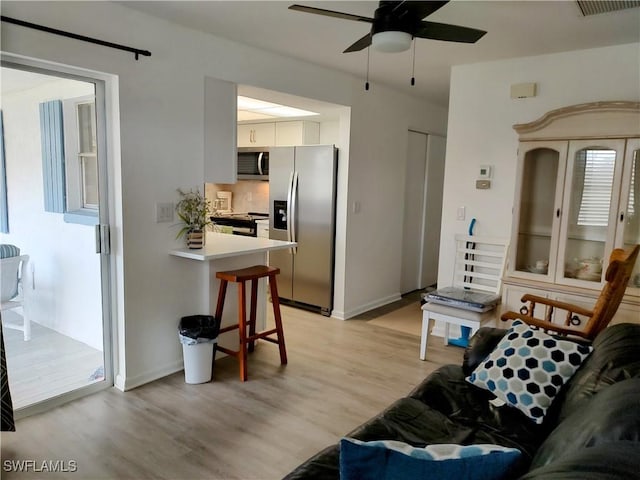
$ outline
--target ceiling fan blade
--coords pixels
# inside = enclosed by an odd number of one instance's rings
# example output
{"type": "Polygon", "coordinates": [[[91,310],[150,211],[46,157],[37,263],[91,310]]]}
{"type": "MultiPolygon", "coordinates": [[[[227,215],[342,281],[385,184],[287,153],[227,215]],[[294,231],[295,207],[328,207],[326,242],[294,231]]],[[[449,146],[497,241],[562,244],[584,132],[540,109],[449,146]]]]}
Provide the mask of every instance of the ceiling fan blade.
{"type": "Polygon", "coordinates": [[[393,9],[393,13],[400,17],[408,13],[410,17],[419,20],[423,19],[449,3],[449,0],[443,1],[412,1],[390,2],[380,2],[381,6],[386,3],[397,4],[393,9]]]}
{"type": "Polygon", "coordinates": [[[372,35],[369,33],[357,41],[346,49],[343,53],[348,53],[362,50],[367,47],[371,45],[372,39],[372,35]]]}
{"type": "Polygon", "coordinates": [[[414,37],[432,39],[446,41],[466,43],[475,43],[488,32],[466,27],[425,21],[421,21],[419,29],[413,33],[414,37]]]}
{"type": "Polygon", "coordinates": [[[346,13],[323,9],[311,7],[295,4],[287,7],[292,10],[321,15],[349,20],[369,23],[373,23],[373,18],[365,17],[346,13]]]}

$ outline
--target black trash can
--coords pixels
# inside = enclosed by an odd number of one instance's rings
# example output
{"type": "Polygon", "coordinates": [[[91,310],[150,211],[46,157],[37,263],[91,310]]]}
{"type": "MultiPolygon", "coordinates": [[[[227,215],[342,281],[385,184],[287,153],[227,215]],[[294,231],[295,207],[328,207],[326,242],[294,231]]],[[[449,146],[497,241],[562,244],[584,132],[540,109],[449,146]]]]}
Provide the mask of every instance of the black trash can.
{"type": "Polygon", "coordinates": [[[183,349],[185,379],[185,383],[194,384],[209,382],[212,378],[212,369],[217,347],[217,338],[220,327],[220,320],[210,315],[192,315],[181,318],[179,326],[179,336],[183,349]]]}

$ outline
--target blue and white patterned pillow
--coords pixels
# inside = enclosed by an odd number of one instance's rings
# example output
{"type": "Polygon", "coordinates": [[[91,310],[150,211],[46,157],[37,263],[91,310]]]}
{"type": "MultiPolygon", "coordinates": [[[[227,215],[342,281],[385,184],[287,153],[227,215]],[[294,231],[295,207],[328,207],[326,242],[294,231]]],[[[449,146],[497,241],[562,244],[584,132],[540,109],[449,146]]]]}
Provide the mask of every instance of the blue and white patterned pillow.
{"type": "Polygon", "coordinates": [[[515,320],[510,329],[487,359],[477,367],[467,379],[470,383],[490,391],[499,399],[520,410],[537,423],[542,423],[547,410],[562,387],[573,375],[592,350],[591,346],[553,337],[540,330],[531,328],[520,320],[515,320]]]}
{"type": "Polygon", "coordinates": [[[402,478],[413,479],[426,478],[452,480],[485,480],[489,478],[497,480],[512,478],[517,472],[521,454],[518,449],[486,444],[464,446],[455,444],[435,444],[420,448],[399,441],[387,440],[365,442],[350,438],[343,438],[340,443],[340,480],[396,480],[402,478]]]}

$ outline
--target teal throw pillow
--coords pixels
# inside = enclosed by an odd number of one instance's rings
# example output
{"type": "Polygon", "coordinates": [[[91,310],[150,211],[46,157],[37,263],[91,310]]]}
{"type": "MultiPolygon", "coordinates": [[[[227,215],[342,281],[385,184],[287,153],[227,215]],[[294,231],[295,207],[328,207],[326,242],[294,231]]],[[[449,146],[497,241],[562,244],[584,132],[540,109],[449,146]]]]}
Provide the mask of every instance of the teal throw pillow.
{"type": "Polygon", "coordinates": [[[350,438],[343,438],[340,443],[340,480],[395,480],[408,479],[461,480],[500,480],[512,478],[517,471],[521,453],[518,449],[494,445],[472,445],[466,446],[451,444],[440,444],[423,447],[415,447],[399,441],[388,440],[365,442],[350,438]]]}
{"type": "Polygon", "coordinates": [[[592,350],[591,346],[551,336],[538,329],[534,329],[517,319],[498,345],[482,364],[478,366],[466,380],[475,385],[491,392],[500,400],[518,409],[538,424],[542,423],[547,410],[562,387],[573,375],[592,350]]]}

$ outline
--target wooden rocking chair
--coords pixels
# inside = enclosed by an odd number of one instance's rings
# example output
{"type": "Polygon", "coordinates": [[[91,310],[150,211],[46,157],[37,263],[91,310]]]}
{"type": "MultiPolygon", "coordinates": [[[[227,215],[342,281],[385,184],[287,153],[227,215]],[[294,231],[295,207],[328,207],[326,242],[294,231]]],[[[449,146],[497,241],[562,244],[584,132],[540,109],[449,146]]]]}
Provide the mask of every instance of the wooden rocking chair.
{"type": "Polygon", "coordinates": [[[598,333],[606,328],[616,312],[623,297],[633,269],[640,250],[640,244],[630,250],[614,249],[611,254],[605,278],[606,283],[592,311],[582,307],[529,294],[524,295],[520,301],[529,303],[521,308],[520,312],[509,311],[501,315],[502,321],[519,319],[530,325],[541,328],[546,331],[552,330],[564,335],[573,335],[592,340],[596,337],[598,333]],[[552,322],[554,309],[559,309],[567,312],[563,325],[552,322]],[[541,304],[547,307],[544,319],[534,318],[536,304],[541,304]],[[582,323],[578,315],[587,317],[586,325],[582,328],[576,328],[582,323]]]}

